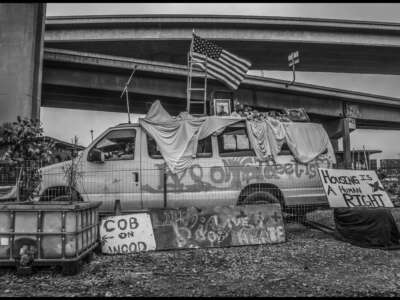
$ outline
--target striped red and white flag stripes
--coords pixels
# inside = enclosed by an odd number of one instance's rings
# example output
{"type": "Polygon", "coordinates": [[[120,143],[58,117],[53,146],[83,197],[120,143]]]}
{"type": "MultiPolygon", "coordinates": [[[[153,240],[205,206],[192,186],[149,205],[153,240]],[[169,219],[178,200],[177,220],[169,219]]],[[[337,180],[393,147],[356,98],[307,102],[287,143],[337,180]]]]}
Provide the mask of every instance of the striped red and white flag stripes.
{"type": "Polygon", "coordinates": [[[207,61],[207,68],[201,65],[202,69],[207,70],[207,73],[220,80],[233,89],[236,90],[244,78],[251,65],[250,62],[231,53],[223,49],[212,42],[194,35],[193,36],[193,40],[192,57],[196,59],[207,61]]]}

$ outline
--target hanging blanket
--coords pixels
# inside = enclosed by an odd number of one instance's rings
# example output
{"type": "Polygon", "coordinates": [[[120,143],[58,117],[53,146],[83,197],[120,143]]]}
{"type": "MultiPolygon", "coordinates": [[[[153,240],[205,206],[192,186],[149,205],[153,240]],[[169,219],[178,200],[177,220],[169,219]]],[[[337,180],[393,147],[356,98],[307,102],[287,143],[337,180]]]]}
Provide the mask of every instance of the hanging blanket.
{"type": "Polygon", "coordinates": [[[278,154],[280,153],[283,144],[284,144],[286,137],[286,132],[282,122],[274,118],[269,117],[266,119],[267,127],[267,133],[271,151],[275,161],[277,161],[278,154]]]}
{"type": "Polygon", "coordinates": [[[172,173],[176,173],[182,171],[191,166],[196,154],[198,144],[198,140],[203,139],[217,131],[222,129],[241,120],[240,118],[222,117],[194,117],[187,113],[182,113],[176,118],[171,117],[168,113],[162,106],[158,99],[152,105],[145,118],[139,120],[140,124],[145,130],[156,142],[165,161],[172,173]]]}
{"type": "Polygon", "coordinates": [[[246,120],[246,124],[247,130],[249,137],[250,143],[256,154],[257,158],[261,161],[267,161],[271,154],[271,150],[268,135],[268,124],[263,120],[246,120]]]}
{"type": "Polygon", "coordinates": [[[311,161],[328,149],[328,155],[332,163],[336,163],[336,161],[332,146],[329,138],[325,130],[321,124],[313,123],[303,123],[297,122],[295,123],[286,123],[284,124],[286,131],[286,140],[289,148],[297,160],[302,163],[307,163],[311,161]]]}
{"type": "Polygon", "coordinates": [[[285,129],[280,121],[271,117],[266,119],[258,120],[259,119],[246,120],[246,124],[250,142],[256,154],[257,158],[261,161],[267,161],[271,156],[276,160],[278,154],[281,150],[281,148],[285,140],[285,129]]]}

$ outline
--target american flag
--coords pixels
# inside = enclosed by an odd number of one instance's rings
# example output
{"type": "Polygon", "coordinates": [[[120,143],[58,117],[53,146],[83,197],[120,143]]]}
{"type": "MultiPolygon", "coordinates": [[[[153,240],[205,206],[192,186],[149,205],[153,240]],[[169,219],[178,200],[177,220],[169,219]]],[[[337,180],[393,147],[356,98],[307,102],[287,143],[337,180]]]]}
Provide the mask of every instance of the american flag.
{"type": "MultiPolygon", "coordinates": [[[[207,60],[207,73],[222,81],[234,90],[236,90],[244,78],[251,65],[250,62],[231,53],[223,49],[210,41],[193,34],[192,49],[192,57],[202,60],[207,60]]],[[[200,65],[202,69],[206,69],[204,65],[200,65]]]]}

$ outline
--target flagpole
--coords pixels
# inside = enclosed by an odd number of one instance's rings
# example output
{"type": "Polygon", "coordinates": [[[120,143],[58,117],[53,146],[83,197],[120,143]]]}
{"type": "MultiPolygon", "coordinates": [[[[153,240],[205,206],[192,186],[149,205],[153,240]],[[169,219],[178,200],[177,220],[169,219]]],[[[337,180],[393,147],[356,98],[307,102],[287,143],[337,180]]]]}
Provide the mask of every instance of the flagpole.
{"type": "Polygon", "coordinates": [[[188,54],[187,69],[188,67],[187,80],[187,111],[189,114],[190,108],[190,104],[191,90],[191,72],[192,67],[191,62],[193,46],[193,36],[195,32],[193,27],[192,32],[192,37],[190,46],[188,54]]]}

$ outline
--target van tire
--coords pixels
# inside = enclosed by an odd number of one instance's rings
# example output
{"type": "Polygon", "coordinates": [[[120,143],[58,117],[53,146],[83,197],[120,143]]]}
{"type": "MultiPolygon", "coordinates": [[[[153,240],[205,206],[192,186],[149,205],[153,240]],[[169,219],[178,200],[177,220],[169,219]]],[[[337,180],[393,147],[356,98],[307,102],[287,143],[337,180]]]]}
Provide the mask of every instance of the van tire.
{"type": "Polygon", "coordinates": [[[280,203],[279,199],[270,193],[265,191],[257,191],[259,192],[254,192],[245,197],[243,201],[239,204],[241,205],[256,204],[275,203],[280,203]]]}

